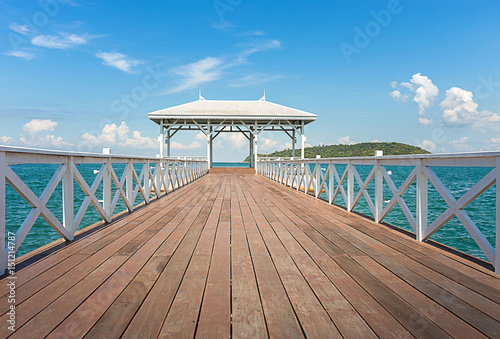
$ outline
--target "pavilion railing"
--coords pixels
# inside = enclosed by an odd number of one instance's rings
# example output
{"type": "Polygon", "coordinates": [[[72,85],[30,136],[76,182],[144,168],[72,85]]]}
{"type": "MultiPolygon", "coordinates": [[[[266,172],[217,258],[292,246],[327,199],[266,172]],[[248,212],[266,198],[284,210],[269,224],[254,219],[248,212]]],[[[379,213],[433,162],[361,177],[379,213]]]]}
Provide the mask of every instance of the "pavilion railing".
{"type": "MultiPolygon", "coordinates": [[[[208,164],[206,159],[189,160],[168,158],[155,158],[135,156],[80,153],[0,146],[0,232],[5,235],[7,241],[1,241],[0,252],[0,275],[8,269],[15,256],[15,253],[40,216],[65,240],[72,240],[88,208],[92,204],[102,220],[107,223],[111,222],[118,202],[122,201],[129,212],[133,211],[136,206],[156,199],[199,178],[208,173],[208,164]],[[57,168],[40,196],[37,196],[12,168],[14,164],[55,164],[57,168]],[[15,233],[6,234],[6,205],[14,202],[6,201],[6,185],[12,187],[18,194],[17,198],[25,200],[32,208],[15,233]],[[62,181],[62,194],[60,208],[62,212],[62,220],[59,220],[47,206],[49,200],[62,181]],[[95,176],[90,186],[79,170],[79,164],[96,164],[99,169],[94,171],[95,176]],[[78,184],[85,196],[76,214],[74,182],[78,184]],[[121,166],[122,173],[120,177],[116,173],[116,166],[121,166]]],[[[30,176],[36,177],[38,173],[31,173],[30,176]]],[[[17,225],[7,225],[9,229],[17,225]]]]}
{"type": "Polygon", "coordinates": [[[400,206],[418,241],[425,241],[455,216],[467,231],[494,267],[496,272],[500,274],[500,191],[497,183],[500,182],[500,152],[467,153],[368,157],[335,158],[291,160],[260,158],[257,165],[257,173],[275,181],[325,200],[332,204],[339,195],[345,204],[347,211],[352,212],[363,196],[374,217],[374,222],[381,223],[397,203],[400,206]],[[434,167],[484,167],[487,173],[471,189],[462,186],[461,190],[467,191],[457,200],[434,171],[434,167]],[[494,248],[464,209],[483,193],[495,184],[495,205],[488,212],[495,221],[495,246],[494,248]],[[435,188],[446,204],[446,210],[432,222],[428,223],[428,197],[429,183],[435,188]],[[411,172],[398,188],[391,177],[391,171],[387,170],[387,166],[406,166],[411,172]],[[411,212],[404,198],[404,194],[415,180],[416,200],[416,216],[411,212]],[[355,167],[365,165],[372,169],[363,181],[355,167]],[[393,196],[384,206],[384,180],[393,196]],[[374,199],[370,196],[368,186],[374,181],[374,199]],[[341,172],[337,170],[339,164],[346,168],[341,172]],[[355,181],[357,189],[355,193],[355,181]]]}

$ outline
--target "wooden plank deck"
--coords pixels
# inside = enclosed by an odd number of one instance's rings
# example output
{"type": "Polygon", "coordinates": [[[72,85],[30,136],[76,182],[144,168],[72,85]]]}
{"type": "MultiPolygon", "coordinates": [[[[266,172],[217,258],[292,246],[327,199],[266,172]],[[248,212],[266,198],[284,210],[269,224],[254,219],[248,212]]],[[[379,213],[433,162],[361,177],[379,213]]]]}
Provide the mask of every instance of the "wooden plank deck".
{"type": "Polygon", "coordinates": [[[110,224],[82,231],[72,243],[55,242],[18,259],[16,277],[16,332],[8,329],[8,280],[4,277],[0,284],[0,338],[57,338],[176,337],[294,338],[447,337],[500,337],[500,281],[497,275],[473,261],[426,243],[418,243],[403,233],[313,198],[254,174],[218,172],[210,174],[110,224]]]}

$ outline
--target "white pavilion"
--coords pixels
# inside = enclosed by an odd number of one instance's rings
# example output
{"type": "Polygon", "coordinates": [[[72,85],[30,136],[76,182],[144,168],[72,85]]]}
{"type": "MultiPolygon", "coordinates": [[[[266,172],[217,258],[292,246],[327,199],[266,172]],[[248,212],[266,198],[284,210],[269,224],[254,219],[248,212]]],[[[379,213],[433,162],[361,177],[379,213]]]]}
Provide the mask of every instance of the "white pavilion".
{"type": "Polygon", "coordinates": [[[204,99],[200,94],[199,100],[176,106],[171,107],[148,113],[148,118],[160,126],[160,157],[170,156],[170,146],[172,137],[179,131],[188,130],[198,130],[204,133],[207,139],[207,155],[209,166],[212,167],[213,159],[213,141],[221,133],[237,132],[243,133],[249,141],[250,167],[255,167],[258,151],[258,136],[265,131],[281,131],[285,133],[291,138],[292,154],[295,155],[296,134],[301,136],[301,157],[304,158],[304,148],[306,139],[304,126],[316,120],[317,115],[270,102],[265,100],[265,96],[258,101],[208,100],[204,99]]]}

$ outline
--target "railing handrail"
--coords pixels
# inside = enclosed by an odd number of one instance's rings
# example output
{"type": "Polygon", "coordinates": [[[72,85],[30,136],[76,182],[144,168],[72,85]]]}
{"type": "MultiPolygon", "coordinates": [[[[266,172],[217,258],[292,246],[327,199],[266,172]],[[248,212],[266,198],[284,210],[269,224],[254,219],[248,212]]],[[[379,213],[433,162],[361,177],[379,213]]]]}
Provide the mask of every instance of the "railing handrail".
{"type": "Polygon", "coordinates": [[[389,156],[303,159],[270,159],[262,158],[257,163],[257,173],[288,186],[307,193],[313,193],[317,199],[324,191],[331,205],[338,195],[344,200],[348,212],[352,212],[357,203],[364,197],[377,223],[381,223],[396,204],[400,206],[406,218],[416,235],[417,241],[424,241],[437,231],[452,218],[456,217],[478,245],[495,269],[496,273],[500,274],[500,154],[496,150],[486,152],[476,152],[441,154],[428,154],[389,156]],[[450,167],[492,167],[484,177],[457,200],[433,170],[433,166],[450,167]],[[492,245],[468,215],[465,209],[470,203],[496,183],[496,207],[491,211],[495,218],[496,243],[492,245]],[[447,205],[447,209],[433,221],[428,223],[428,184],[433,186],[447,205]],[[386,166],[412,166],[413,170],[399,187],[395,185],[386,166]],[[409,210],[403,196],[412,183],[416,181],[416,216],[409,210]],[[373,166],[366,179],[362,179],[355,167],[360,165],[373,166]],[[394,197],[384,207],[384,180],[394,197]],[[374,202],[368,191],[368,186],[373,179],[375,184],[374,202]],[[337,169],[336,165],[346,165],[344,169],[337,169]],[[354,190],[355,181],[358,185],[358,191],[354,190]],[[347,189],[343,188],[347,183],[347,189]]]}
{"type": "Polygon", "coordinates": [[[308,158],[302,159],[299,157],[282,157],[258,157],[258,161],[277,161],[275,160],[291,162],[322,162],[337,161],[360,160],[374,160],[378,159],[385,160],[417,159],[445,159],[468,158],[481,158],[500,157],[500,151],[479,151],[477,152],[468,152],[446,153],[422,154],[396,155],[372,156],[344,157],[322,158],[308,158]]]}
{"type": "Polygon", "coordinates": [[[163,158],[129,155],[102,154],[51,150],[20,147],[0,146],[0,234],[6,234],[6,185],[12,187],[19,195],[19,199],[23,199],[33,208],[16,231],[14,240],[10,240],[6,249],[4,241],[0,242],[0,275],[10,264],[9,258],[13,256],[37,220],[40,216],[66,240],[72,240],[88,208],[92,204],[104,222],[111,222],[117,203],[121,199],[127,211],[132,212],[136,206],[135,202],[137,197],[141,197],[143,202],[147,204],[153,199],[157,199],[166,194],[195,180],[208,173],[208,162],[204,160],[169,158],[163,158]],[[10,164],[54,164],[59,166],[40,196],[36,195],[16,173],[10,164]],[[61,221],[48,209],[47,203],[60,183],[62,183],[62,202],[60,206],[63,216],[61,221]],[[101,169],[94,171],[95,177],[90,186],[77,168],[80,163],[99,164],[101,169]],[[85,195],[77,213],[74,213],[75,202],[74,181],[78,184],[85,195]],[[118,176],[113,165],[124,164],[122,176],[118,176]],[[102,200],[97,191],[102,184],[102,200]],[[137,165],[141,167],[137,173],[137,165]]]}
{"type": "MultiPolygon", "coordinates": [[[[71,156],[77,158],[94,158],[105,159],[109,158],[122,160],[123,159],[129,159],[146,160],[155,161],[162,158],[144,156],[134,155],[112,154],[107,154],[84,152],[65,151],[59,150],[44,149],[24,147],[0,145],[0,152],[13,153],[18,153],[32,155],[39,155],[62,156],[71,156]]],[[[162,159],[181,161],[206,161],[206,157],[188,156],[183,156],[181,157],[165,157],[162,159]],[[180,159],[182,158],[187,158],[192,160],[180,159]],[[199,158],[200,160],[195,160],[199,158]]]]}

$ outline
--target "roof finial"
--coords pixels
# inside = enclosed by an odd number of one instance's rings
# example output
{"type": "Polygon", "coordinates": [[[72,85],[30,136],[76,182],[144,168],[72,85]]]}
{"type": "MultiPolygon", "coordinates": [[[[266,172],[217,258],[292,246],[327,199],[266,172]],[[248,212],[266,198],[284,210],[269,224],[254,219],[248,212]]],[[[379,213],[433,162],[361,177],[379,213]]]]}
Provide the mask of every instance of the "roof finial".
{"type": "Polygon", "coordinates": [[[260,101],[266,101],[266,96],[265,91],[264,89],[264,93],[263,97],[258,100],[260,101]]]}
{"type": "Polygon", "coordinates": [[[202,96],[201,91],[201,89],[199,89],[199,101],[205,101],[206,99],[202,96]]]}

